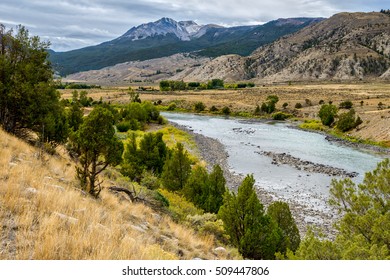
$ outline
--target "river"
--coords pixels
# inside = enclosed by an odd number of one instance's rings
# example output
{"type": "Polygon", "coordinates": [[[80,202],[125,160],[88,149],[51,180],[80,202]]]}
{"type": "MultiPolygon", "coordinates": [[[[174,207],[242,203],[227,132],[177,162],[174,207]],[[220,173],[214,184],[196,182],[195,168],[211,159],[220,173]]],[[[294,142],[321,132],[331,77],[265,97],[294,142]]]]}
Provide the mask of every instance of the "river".
{"type": "MultiPolygon", "coordinates": [[[[352,180],[358,183],[362,181],[366,172],[373,170],[384,157],[380,154],[361,149],[352,148],[330,142],[326,140],[324,135],[291,128],[288,123],[267,121],[250,121],[233,118],[213,117],[193,114],[171,113],[163,112],[163,116],[170,121],[186,127],[197,133],[217,140],[223,144],[228,154],[228,164],[231,172],[242,175],[253,174],[256,181],[256,185],[276,199],[280,199],[298,205],[300,209],[306,209],[301,214],[300,220],[304,221],[306,225],[311,224],[320,225],[324,223],[325,216],[334,217],[335,213],[329,206],[327,202],[329,197],[329,186],[333,178],[339,179],[342,177],[305,170],[301,165],[280,163],[276,163],[270,154],[287,155],[303,162],[309,162],[316,165],[330,166],[334,168],[343,170],[348,173],[358,173],[352,180]]],[[[325,224],[332,224],[328,220],[325,224]]]]}

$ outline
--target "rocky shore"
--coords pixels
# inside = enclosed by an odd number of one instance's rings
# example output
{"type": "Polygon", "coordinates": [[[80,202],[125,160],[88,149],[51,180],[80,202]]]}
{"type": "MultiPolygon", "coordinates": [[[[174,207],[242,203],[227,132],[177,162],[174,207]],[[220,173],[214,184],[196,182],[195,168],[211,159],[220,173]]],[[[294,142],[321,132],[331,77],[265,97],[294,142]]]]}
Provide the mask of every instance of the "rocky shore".
{"type": "MultiPolygon", "coordinates": [[[[333,238],[335,234],[335,230],[332,226],[338,216],[335,213],[327,211],[323,212],[310,207],[309,204],[303,204],[293,199],[285,200],[274,193],[264,190],[261,186],[257,186],[257,193],[260,200],[266,207],[274,201],[279,200],[285,201],[289,204],[291,212],[295,219],[302,237],[306,233],[308,226],[314,226],[320,228],[324,234],[330,238],[333,238]]],[[[224,145],[217,140],[194,132],[187,127],[172,123],[170,124],[190,134],[197,144],[201,158],[206,162],[207,162],[209,170],[216,164],[219,164],[223,170],[227,185],[230,190],[236,191],[238,187],[241,183],[245,175],[235,173],[229,168],[228,159],[229,155],[225,149],[224,145]]]]}

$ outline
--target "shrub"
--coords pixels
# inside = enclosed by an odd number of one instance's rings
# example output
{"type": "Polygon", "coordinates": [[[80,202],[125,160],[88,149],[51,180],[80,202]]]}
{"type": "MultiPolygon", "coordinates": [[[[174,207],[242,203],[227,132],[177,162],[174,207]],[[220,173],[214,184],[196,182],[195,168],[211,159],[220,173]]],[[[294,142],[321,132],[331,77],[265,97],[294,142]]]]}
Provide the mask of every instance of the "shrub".
{"type": "Polygon", "coordinates": [[[203,102],[196,102],[194,106],[196,112],[200,112],[204,111],[206,107],[203,102]]]}
{"type": "Polygon", "coordinates": [[[276,112],[278,113],[274,113],[272,116],[274,120],[279,120],[283,121],[293,116],[290,114],[289,114],[282,112],[276,112]]]}
{"type": "Polygon", "coordinates": [[[287,108],[289,104],[286,102],[285,103],[284,102],[282,106],[284,110],[285,109],[287,108]]]}
{"type": "Polygon", "coordinates": [[[353,103],[349,100],[345,101],[344,101],[340,103],[339,108],[344,109],[351,109],[353,107],[353,103]]]}
{"type": "Polygon", "coordinates": [[[301,109],[303,107],[301,103],[296,103],[295,105],[295,109],[301,109]]]}
{"type": "Polygon", "coordinates": [[[337,128],[344,132],[345,132],[357,127],[358,125],[362,123],[362,121],[359,117],[355,119],[355,112],[352,108],[350,111],[346,113],[340,114],[339,119],[337,123],[337,128]]]}
{"type": "Polygon", "coordinates": [[[231,113],[231,111],[229,107],[226,106],[222,108],[222,113],[225,115],[230,115],[231,113]]]}
{"type": "Polygon", "coordinates": [[[224,81],[220,79],[212,79],[212,80],[208,82],[207,87],[207,89],[213,89],[224,88],[224,81]]]}
{"type": "Polygon", "coordinates": [[[158,178],[152,171],[144,170],[142,173],[141,178],[142,176],[141,182],[140,182],[142,186],[144,186],[149,189],[154,190],[158,189],[160,186],[160,182],[158,178]]]}
{"type": "Polygon", "coordinates": [[[321,120],[322,124],[327,125],[325,126],[330,126],[333,124],[335,117],[337,113],[337,107],[333,105],[329,104],[328,105],[324,104],[325,105],[322,105],[319,112],[319,116],[321,120]]]}
{"type": "Polygon", "coordinates": [[[218,108],[217,107],[213,105],[210,109],[210,112],[217,112],[218,110],[218,108]]]}
{"type": "Polygon", "coordinates": [[[123,121],[119,123],[116,126],[118,131],[121,132],[127,132],[131,127],[130,121],[123,121]]]}
{"type": "Polygon", "coordinates": [[[173,103],[170,103],[167,109],[169,111],[174,111],[177,107],[176,103],[172,102],[173,103]]]}

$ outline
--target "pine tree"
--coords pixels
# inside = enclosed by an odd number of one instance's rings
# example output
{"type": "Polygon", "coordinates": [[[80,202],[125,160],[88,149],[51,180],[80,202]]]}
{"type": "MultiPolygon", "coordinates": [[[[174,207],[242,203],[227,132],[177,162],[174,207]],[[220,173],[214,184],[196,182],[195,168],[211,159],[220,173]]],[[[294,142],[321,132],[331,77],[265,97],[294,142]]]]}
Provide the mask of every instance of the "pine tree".
{"type": "Polygon", "coordinates": [[[280,237],[277,225],[270,217],[265,214],[264,209],[257,196],[254,187],[254,180],[253,175],[248,175],[244,180],[238,189],[237,195],[226,191],[223,202],[218,214],[224,223],[226,232],[229,234],[232,244],[238,247],[239,251],[244,258],[257,259],[274,259],[277,245],[280,241],[280,237]]]}
{"type": "Polygon", "coordinates": [[[166,160],[164,165],[163,170],[161,177],[164,185],[167,189],[175,191],[182,190],[188,179],[191,172],[191,163],[187,152],[184,148],[183,144],[177,143],[176,147],[171,153],[166,160]]]}
{"type": "Polygon", "coordinates": [[[282,238],[281,243],[279,246],[278,251],[282,253],[286,253],[288,249],[294,252],[298,249],[300,242],[300,236],[298,228],[292,215],[289,207],[287,203],[279,201],[275,201],[267,208],[267,213],[276,223],[281,230],[282,238]]]}

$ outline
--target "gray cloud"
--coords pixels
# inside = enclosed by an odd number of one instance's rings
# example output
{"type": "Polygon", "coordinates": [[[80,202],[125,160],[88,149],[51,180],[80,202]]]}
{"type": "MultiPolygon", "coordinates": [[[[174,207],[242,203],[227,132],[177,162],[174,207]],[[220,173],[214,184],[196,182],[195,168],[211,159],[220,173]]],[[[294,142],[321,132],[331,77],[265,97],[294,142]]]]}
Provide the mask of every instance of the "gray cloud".
{"type": "Polygon", "coordinates": [[[35,1],[23,0],[2,0],[0,4],[0,22],[10,27],[21,24],[27,27],[33,35],[39,35],[42,39],[51,41],[53,49],[59,51],[73,49],[95,44],[116,38],[132,27],[143,23],[157,20],[162,17],[170,17],[176,20],[194,20],[201,24],[212,23],[229,26],[260,23],[283,17],[297,17],[301,16],[314,17],[328,17],[338,12],[345,11],[371,11],[386,8],[387,0],[346,0],[342,1],[338,0],[229,0],[222,1],[218,0],[140,0],[130,1],[120,0],[116,1],[90,0],[39,0],[35,1]]]}

